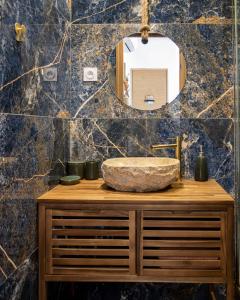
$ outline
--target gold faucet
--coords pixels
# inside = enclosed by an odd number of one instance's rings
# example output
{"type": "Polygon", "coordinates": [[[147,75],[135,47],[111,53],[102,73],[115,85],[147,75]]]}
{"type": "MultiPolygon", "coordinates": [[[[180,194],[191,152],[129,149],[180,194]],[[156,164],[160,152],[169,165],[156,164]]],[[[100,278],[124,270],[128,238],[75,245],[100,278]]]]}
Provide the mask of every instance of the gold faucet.
{"type": "Polygon", "coordinates": [[[170,138],[173,139],[177,142],[170,144],[164,144],[152,145],[151,148],[157,150],[162,149],[166,149],[171,148],[175,149],[175,158],[179,160],[180,162],[179,179],[181,182],[181,158],[182,142],[182,138],[179,136],[175,137],[177,138],[170,138]]]}

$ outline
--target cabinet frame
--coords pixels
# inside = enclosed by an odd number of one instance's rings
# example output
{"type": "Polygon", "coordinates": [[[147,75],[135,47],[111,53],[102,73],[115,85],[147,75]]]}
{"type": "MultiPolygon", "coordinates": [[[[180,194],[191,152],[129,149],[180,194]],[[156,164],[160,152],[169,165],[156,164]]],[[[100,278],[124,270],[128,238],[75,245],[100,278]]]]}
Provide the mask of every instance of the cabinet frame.
{"type": "Polygon", "coordinates": [[[91,201],[91,204],[82,202],[78,203],[54,203],[50,202],[39,203],[39,269],[40,273],[39,280],[39,300],[47,300],[47,282],[54,281],[91,282],[166,282],[199,283],[225,283],[227,286],[227,300],[234,300],[234,278],[233,267],[234,253],[233,242],[234,212],[233,205],[193,204],[188,205],[180,203],[179,205],[169,203],[159,204],[140,204],[132,202],[127,204],[117,203],[102,203],[91,201]],[[48,229],[52,226],[51,221],[51,214],[52,210],[91,210],[112,210],[117,212],[121,210],[131,212],[131,229],[128,231],[131,232],[132,240],[135,240],[135,245],[131,245],[132,252],[131,257],[131,271],[127,274],[101,274],[97,275],[92,273],[78,274],[53,274],[51,256],[49,253],[51,252],[51,237],[48,229]],[[224,271],[222,276],[188,276],[173,276],[174,272],[167,273],[160,275],[144,275],[143,268],[143,252],[142,242],[143,222],[143,214],[148,211],[156,212],[160,214],[164,212],[168,212],[172,214],[189,216],[192,213],[203,213],[211,216],[215,214],[222,216],[223,223],[221,225],[221,239],[223,242],[224,259],[223,264],[224,271]]]}

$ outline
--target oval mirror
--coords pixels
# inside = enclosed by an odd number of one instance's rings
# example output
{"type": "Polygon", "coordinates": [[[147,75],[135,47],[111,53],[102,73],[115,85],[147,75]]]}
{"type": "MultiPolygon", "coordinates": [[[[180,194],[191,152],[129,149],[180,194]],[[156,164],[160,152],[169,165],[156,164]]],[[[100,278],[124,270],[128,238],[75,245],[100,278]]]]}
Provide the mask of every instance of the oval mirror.
{"type": "Polygon", "coordinates": [[[159,34],[150,34],[148,44],[142,43],[140,34],[135,34],[125,38],[119,43],[111,54],[109,60],[109,79],[111,87],[118,98],[127,105],[134,108],[142,110],[153,110],[158,109],[164,105],[171,102],[177,97],[184,86],[186,79],[186,64],[184,56],[179,48],[170,38],[162,36],[159,34]]]}

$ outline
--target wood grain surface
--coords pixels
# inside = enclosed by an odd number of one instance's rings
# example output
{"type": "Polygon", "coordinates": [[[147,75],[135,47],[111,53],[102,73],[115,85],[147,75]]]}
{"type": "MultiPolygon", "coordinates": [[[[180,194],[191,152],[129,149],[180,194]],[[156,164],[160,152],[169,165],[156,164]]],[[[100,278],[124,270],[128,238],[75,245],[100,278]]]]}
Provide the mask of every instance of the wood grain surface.
{"type": "Polygon", "coordinates": [[[50,202],[55,203],[68,202],[95,201],[99,203],[104,202],[110,203],[112,201],[116,201],[125,203],[134,201],[135,204],[136,201],[149,203],[152,202],[162,202],[171,200],[172,204],[178,204],[181,202],[192,204],[197,202],[201,204],[205,202],[216,204],[216,203],[223,204],[227,204],[231,205],[234,200],[216,181],[212,180],[205,182],[199,182],[188,180],[183,180],[183,186],[178,187],[177,185],[158,192],[143,193],[125,192],[119,192],[109,188],[105,185],[103,179],[90,181],[82,180],[79,185],[67,186],[59,185],[50,191],[37,198],[39,202],[50,202]]]}

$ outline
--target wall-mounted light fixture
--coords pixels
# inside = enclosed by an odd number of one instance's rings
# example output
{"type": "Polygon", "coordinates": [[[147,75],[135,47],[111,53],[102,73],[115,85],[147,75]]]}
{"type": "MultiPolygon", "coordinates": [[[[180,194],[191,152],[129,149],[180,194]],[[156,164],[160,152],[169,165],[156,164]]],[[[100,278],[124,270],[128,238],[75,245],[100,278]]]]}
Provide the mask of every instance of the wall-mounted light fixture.
{"type": "Polygon", "coordinates": [[[23,42],[25,40],[26,36],[26,26],[19,23],[15,23],[16,41],[17,40],[19,42],[23,42]]]}

